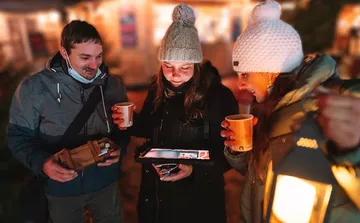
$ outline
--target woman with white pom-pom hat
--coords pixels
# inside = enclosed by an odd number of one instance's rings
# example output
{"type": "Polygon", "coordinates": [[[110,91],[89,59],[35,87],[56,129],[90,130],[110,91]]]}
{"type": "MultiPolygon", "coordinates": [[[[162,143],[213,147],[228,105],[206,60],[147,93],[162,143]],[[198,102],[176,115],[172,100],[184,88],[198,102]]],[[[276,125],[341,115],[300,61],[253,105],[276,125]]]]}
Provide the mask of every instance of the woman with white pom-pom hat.
{"type": "MultiPolygon", "coordinates": [[[[332,93],[317,94],[317,103],[312,103],[313,107],[308,108],[319,112],[319,124],[328,140],[326,146],[327,155],[338,165],[351,165],[359,172],[358,165],[360,161],[360,121],[358,117],[360,113],[359,82],[354,80],[340,80],[337,71],[335,62],[330,56],[318,54],[303,56],[302,43],[298,33],[288,24],[280,20],[281,8],[277,2],[269,0],[258,5],[253,10],[248,27],[238,38],[233,49],[233,67],[239,77],[239,87],[251,91],[256,101],[251,112],[257,117],[254,128],[254,135],[253,150],[246,152],[237,152],[232,150],[230,146],[235,145],[233,140],[226,139],[224,152],[230,164],[241,173],[246,174],[246,178],[241,201],[242,219],[246,222],[256,223],[261,222],[262,215],[261,211],[264,194],[264,186],[267,176],[267,169],[273,154],[279,154],[293,145],[293,125],[295,120],[305,116],[302,104],[308,94],[319,92],[321,87],[330,88],[332,93]]],[[[360,213],[341,188],[337,193],[330,218],[330,222],[360,222],[360,213]]],[[[229,130],[222,130],[222,137],[232,137],[234,133],[229,130]]],[[[222,127],[227,128],[230,124],[226,121],[222,121],[222,127]]]]}
{"type": "MultiPolygon", "coordinates": [[[[167,148],[197,149],[206,148],[210,150],[214,165],[210,166],[188,165],[179,164],[179,172],[173,173],[169,176],[160,178],[157,173],[159,169],[154,166],[142,164],[142,178],[138,203],[138,217],[139,223],[193,223],[207,222],[226,223],[224,184],[223,173],[230,168],[223,153],[223,146],[224,140],[220,135],[221,129],[221,122],[226,116],[238,111],[237,102],[231,91],[221,84],[220,77],[216,68],[212,66],[210,62],[202,62],[203,58],[197,31],[194,26],[195,18],[193,10],[185,4],[181,4],[174,8],[173,17],[173,22],[167,31],[162,41],[159,52],[159,59],[161,63],[161,68],[149,92],[139,116],[135,117],[134,124],[132,131],[134,135],[151,139],[147,146],[155,144],[167,148]]],[[[118,125],[121,121],[121,115],[115,112],[113,116],[118,125]]]]}

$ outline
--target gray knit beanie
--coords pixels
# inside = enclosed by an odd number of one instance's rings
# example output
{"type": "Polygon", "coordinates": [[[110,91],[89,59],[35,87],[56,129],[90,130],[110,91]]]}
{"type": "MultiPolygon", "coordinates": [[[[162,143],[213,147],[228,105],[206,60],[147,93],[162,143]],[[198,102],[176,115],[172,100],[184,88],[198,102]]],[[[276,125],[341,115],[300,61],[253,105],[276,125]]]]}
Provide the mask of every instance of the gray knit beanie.
{"type": "Polygon", "coordinates": [[[195,23],[195,17],[194,12],[191,7],[183,3],[175,7],[172,16],[173,22],[167,31],[163,39],[162,40],[159,52],[159,60],[161,61],[184,62],[199,63],[203,60],[200,42],[197,30],[194,25],[195,23]]]}

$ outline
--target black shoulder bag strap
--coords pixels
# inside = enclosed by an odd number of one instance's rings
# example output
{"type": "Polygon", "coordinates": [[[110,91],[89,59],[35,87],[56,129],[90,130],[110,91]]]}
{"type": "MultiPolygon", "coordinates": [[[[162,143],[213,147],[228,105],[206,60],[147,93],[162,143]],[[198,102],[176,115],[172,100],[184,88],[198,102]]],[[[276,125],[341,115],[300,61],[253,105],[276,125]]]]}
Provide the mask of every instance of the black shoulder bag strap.
{"type": "Polygon", "coordinates": [[[95,109],[101,99],[101,93],[100,86],[96,86],[89,96],[89,97],[80,111],[69,126],[65,132],[63,136],[63,144],[65,144],[68,142],[78,134],[85,124],[95,109]]]}

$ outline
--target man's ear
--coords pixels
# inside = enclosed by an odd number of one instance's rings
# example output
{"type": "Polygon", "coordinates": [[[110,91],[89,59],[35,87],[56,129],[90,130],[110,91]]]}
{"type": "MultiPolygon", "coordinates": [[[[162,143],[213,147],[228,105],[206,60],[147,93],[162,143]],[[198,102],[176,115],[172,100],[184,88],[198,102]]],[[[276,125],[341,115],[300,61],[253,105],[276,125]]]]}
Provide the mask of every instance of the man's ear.
{"type": "Polygon", "coordinates": [[[60,48],[60,52],[63,58],[66,60],[68,59],[68,55],[66,49],[65,48],[61,46],[60,48]]]}

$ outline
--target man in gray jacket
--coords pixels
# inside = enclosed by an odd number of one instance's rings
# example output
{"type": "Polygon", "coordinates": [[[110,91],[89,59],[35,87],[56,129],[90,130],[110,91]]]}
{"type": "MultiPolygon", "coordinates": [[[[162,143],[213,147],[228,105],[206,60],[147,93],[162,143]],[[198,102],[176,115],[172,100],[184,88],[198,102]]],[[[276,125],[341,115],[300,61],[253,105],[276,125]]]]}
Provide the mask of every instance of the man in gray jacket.
{"type": "Polygon", "coordinates": [[[14,95],[10,111],[10,119],[8,129],[8,141],[9,147],[14,156],[37,175],[47,177],[45,188],[48,204],[50,217],[53,222],[83,222],[85,205],[92,214],[94,222],[121,222],[116,183],[120,173],[120,152],[124,154],[129,138],[126,131],[120,131],[113,123],[111,116],[111,106],[120,102],[127,101],[126,91],[122,82],[118,77],[108,75],[107,68],[103,63],[103,50],[101,38],[95,27],[83,21],[73,21],[64,27],[62,33],[60,50],[50,62],[49,68],[29,77],[22,81],[14,95]],[[97,165],[93,165],[80,172],[65,168],[58,163],[58,153],[62,148],[72,149],[84,144],[89,140],[97,140],[105,137],[112,139],[120,149],[110,154],[110,158],[104,162],[97,165]],[[96,88],[100,88],[101,99],[77,135],[65,142],[63,136],[65,132],[87,101],[92,91],[96,88]]]}

